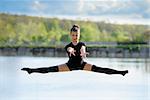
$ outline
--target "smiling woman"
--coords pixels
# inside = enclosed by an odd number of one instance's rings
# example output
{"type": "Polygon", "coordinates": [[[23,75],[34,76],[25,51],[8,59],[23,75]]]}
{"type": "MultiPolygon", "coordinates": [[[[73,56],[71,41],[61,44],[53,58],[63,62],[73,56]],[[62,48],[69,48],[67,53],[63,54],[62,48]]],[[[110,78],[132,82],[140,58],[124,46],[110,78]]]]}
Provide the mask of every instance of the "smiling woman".
{"type": "Polygon", "coordinates": [[[75,24],[76,25],[73,25],[70,31],[71,42],[67,45],[65,47],[66,52],[67,52],[69,57],[69,61],[67,63],[59,65],[48,67],[32,69],[30,68],[23,68],[20,70],[26,71],[30,74],[34,72],[42,73],[55,72],[74,71],[72,70],[83,70],[96,72],[100,73],[111,74],[120,74],[124,76],[124,75],[128,73],[128,70],[126,70],[120,71],[108,68],[105,68],[99,67],[95,65],[90,64],[84,61],[83,58],[85,58],[88,53],[86,51],[86,46],[83,42],[79,42],[80,36],[80,29],[79,25],[75,24]]]}

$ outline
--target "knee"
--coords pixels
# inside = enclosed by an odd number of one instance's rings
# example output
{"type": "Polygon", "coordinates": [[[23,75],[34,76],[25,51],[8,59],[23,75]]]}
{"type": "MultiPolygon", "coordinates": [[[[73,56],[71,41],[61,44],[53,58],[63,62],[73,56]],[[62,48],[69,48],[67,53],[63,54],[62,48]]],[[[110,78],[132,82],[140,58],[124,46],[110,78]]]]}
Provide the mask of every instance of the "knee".
{"type": "Polygon", "coordinates": [[[92,65],[91,71],[97,71],[97,67],[94,65],[92,65]]]}
{"type": "Polygon", "coordinates": [[[52,72],[58,72],[59,71],[58,66],[52,66],[54,67],[49,67],[49,70],[52,72]]]}

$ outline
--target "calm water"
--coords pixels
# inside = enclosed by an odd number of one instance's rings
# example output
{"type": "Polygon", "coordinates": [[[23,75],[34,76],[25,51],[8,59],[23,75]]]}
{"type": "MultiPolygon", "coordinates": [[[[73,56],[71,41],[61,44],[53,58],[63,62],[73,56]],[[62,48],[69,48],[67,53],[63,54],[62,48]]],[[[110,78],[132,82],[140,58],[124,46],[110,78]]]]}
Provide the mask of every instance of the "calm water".
{"type": "Polygon", "coordinates": [[[45,66],[50,66],[65,63],[69,58],[59,58],[37,57],[0,57],[0,100],[150,100],[150,59],[119,59],[115,58],[111,59],[107,58],[89,58],[85,60],[91,64],[95,64],[99,66],[108,67],[120,70],[128,69],[130,73],[125,76],[117,75],[108,75],[104,74],[85,71],[78,71],[66,72],[52,73],[44,74],[34,73],[30,75],[20,70],[23,67],[29,67],[33,68],[45,66]]]}

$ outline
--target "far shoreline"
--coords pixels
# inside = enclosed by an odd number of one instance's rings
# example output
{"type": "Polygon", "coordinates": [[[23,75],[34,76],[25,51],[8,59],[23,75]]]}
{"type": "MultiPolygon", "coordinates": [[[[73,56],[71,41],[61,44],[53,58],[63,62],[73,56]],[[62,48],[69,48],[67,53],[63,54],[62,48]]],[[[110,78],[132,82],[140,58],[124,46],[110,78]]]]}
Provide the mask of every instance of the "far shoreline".
{"type": "MultiPolygon", "coordinates": [[[[118,47],[114,46],[87,46],[87,52],[89,52],[88,58],[89,57],[97,57],[114,58],[150,58],[150,47],[148,46],[116,46],[118,47]]],[[[0,56],[34,56],[51,57],[67,57],[66,51],[65,51],[64,47],[53,47],[55,46],[47,47],[28,47],[18,46],[16,47],[0,47],[0,56]]]]}

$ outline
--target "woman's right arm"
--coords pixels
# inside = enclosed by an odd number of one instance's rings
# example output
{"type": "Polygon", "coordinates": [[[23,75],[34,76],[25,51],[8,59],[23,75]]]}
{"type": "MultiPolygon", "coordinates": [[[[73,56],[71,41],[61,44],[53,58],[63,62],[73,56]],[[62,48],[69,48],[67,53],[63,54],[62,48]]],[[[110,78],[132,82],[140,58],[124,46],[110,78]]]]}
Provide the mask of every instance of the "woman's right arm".
{"type": "Polygon", "coordinates": [[[70,47],[68,47],[67,50],[69,52],[69,56],[71,56],[71,54],[75,56],[75,52],[74,48],[70,47]]]}

